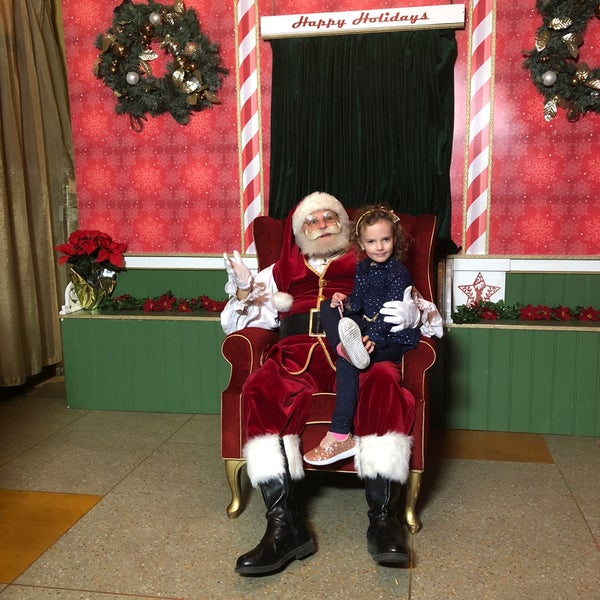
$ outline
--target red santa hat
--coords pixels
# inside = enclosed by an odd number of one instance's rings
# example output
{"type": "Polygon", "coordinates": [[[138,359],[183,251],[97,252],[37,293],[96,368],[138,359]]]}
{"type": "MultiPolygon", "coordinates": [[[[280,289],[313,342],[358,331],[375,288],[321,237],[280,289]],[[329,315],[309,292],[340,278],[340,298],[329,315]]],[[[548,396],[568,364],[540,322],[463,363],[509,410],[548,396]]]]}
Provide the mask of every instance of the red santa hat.
{"type": "Polygon", "coordinates": [[[278,291],[272,298],[273,305],[279,312],[286,312],[290,310],[294,299],[288,292],[292,277],[298,265],[303,259],[299,248],[295,241],[295,235],[302,233],[302,226],[307,216],[319,210],[331,210],[337,214],[343,227],[349,228],[350,221],[347,213],[342,204],[333,196],[324,192],[313,192],[300,201],[296,207],[289,212],[285,225],[281,255],[274,267],[273,272],[278,291]]]}
{"type": "Polygon", "coordinates": [[[324,192],[314,192],[307,196],[297,205],[292,217],[292,229],[295,236],[301,232],[306,217],[314,212],[322,210],[329,210],[337,214],[341,222],[345,220],[349,222],[348,216],[342,204],[333,196],[324,192]]]}

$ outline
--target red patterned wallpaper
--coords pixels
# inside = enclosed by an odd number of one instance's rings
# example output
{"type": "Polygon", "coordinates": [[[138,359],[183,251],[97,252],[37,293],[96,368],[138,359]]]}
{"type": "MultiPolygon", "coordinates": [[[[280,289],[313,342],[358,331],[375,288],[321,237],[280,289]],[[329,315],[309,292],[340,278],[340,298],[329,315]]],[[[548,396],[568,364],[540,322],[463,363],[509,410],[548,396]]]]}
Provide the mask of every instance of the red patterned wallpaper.
{"type": "MultiPolygon", "coordinates": [[[[186,8],[196,9],[205,35],[219,44],[225,65],[230,71],[219,94],[222,105],[192,115],[189,125],[179,125],[168,115],[148,119],[141,134],[131,131],[128,116],[115,115],[112,92],[93,76],[92,69],[98,52],[94,45],[97,35],[111,27],[113,9],[121,0],[96,1],[62,0],[75,151],[79,220],[82,227],[100,229],[129,244],[130,253],[214,254],[240,247],[240,205],[236,92],[234,3],[221,0],[186,0],[186,8]]],[[[534,32],[541,22],[532,2],[523,3],[497,2],[494,118],[489,248],[491,254],[526,255],[598,255],[600,243],[600,210],[596,195],[600,178],[600,115],[590,114],[576,124],[568,123],[562,114],[549,124],[542,119],[543,102],[522,66],[522,50],[532,48],[534,32]]],[[[460,246],[463,236],[467,66],[468,42],[466,31],[457,31],[459,56],[456,67],[456,120],[452,173],[452,236],[460,246]]],[[[437,1],[394,2],[385,0],[343,1],[302,0],[302,13],[441,4],[437,1]]],[[[268,197],[268,179],[270,76],[270,45],[260,42],[264,181],[268,197]]],[[[600,22],[591,23],[582,52],[591,66],[599,63],[600,22]]],[[[258,0],[260,15],[299,13],[296,2],[289,0],[269,2],[258,0]]]]}
{"type": "MultiPolygon", "coordinates": [[[[495,90],[492,177],[492,203],[490,230],[490,253],[520,255],[600,255],[600,202],[597,197],[600,190],[600,115],[591,112],[575,123],[567,122],[563,110],[548,124],[543,117],[544,99],[533,86],[528,71],[524,69],[522,51],[534,48],[535,30],[543,24],[532,1],[515,3],[497,2],[497,20],[495,74],[495,90]]],[[[579,57],[591,66],[600,64],[600,19],[591,19],[579,57]]]]}
{"type": "Polygon", "coordinates": [[[113,10],[121,0],[94,2],[79,0],[62,0],[76,167],[76,178],[80,227],[102,229],[117,239],[128,242],[131,253],[216,253],[239,245],[240,200],[237,153],[236,90],[233,5],[227,2],[187,0],[186,8],[195,8],[203,30],[210,40],[219,44],[224,65],[230,72],[219,91],[221,105],[193,114],[188,125],[178,125],[169,114],[148,118],[141,134],[131,130],[128,115],[115,115],[113,92],[92,74],[98,51],[94,45],[97,36],[111,27],[113,10]]]}

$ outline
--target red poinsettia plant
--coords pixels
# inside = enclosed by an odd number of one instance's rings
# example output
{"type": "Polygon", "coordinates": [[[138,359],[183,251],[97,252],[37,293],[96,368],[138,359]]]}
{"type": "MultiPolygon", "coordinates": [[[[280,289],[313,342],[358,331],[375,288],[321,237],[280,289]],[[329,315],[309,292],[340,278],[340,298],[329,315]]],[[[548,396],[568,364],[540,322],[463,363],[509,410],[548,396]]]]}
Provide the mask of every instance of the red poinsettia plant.
{"type": "Polygon", "coordinates": [[[113,272],[125,270],[125,262],[123,254],[127,248],[126,244],[114,241],[108,234],[95,230],[76,230],[68,237],[68,242],[56,246],[55,250],[63,254],[59,259],[59,265],[69,263],[73,269],[86,279],[91,275],[107,270],[113,272]]]}

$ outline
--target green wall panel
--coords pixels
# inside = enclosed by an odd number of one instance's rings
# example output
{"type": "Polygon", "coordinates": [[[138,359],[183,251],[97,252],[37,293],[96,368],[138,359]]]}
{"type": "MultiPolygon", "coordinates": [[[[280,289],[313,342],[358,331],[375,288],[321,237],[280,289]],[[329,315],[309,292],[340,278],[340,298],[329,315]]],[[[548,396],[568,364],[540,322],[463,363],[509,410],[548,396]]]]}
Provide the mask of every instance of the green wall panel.
{"type": "Polygon", "coordinates": [[[217,317],[151,316],[135,317],[76,314],[61,318],[67,397],[69,407],[119,410],[218,414],[220,410],[220,394],[226,385],[229,375],[229,364],[221,357],[220,348],[224,335],[217,317]]]}
{"type": "Polygon", "coordinates": [[[580,306],[593,306],[597,308],[600,296],[600,275],[593,273],[588,274],[574,273],[506,273],[506,288],[505,299],[508,304],[516,304],[514,303],[555,306],[561,305],[573,307],[580,306]]]}
{"type": "Polygon", "coordinates": [[[598,358],[600,354],[600,329],[596,327],[566,328],[548,326],[539,328],[478,325],[458,325],[449,328],[443,341],[444,378],[447,384],[441,424],[450,428],[465,429],[586,435],[600,435],[600,383],[598,358]]]}
{"type": "Polygon", "coordinates": [[[116,289],[113,295],[121,295],[127,293],[135,297],[149,297],[159,295],[171,290],[175,296],[189,298],[201,295],[207,295],[214,299],[226,299],[224,288],[227,278],[225,270],[173,269],[131,269],[118,274],[118,280],[116,289]]]}
{"type": "MultiPolygon", "coordinates": [[[[522,325],[457,325],[449,327],[439,346],[438,361],[431,371],[432,424],[436,426],[465,429],[586,435],[600,435],[600,328],[549,323],[536,329],[522,325]]],[[[224,336],[217,316],[153,315],[93,314],[81,312],[61,318],[68,404],[75,408],[216,414],[220,412],[220,395],[229,378],[229,366],[221,356],[220,347],[224,336]]],[[[571,274],[507,273],[506,302],[597,307],[600,296],[600,276],[596,274],[571,274]]],[[[133,269],[119,274],[116,294],[128,293],[138,297],[155,296],[170,290],[179,297],[193,297],[204,294],[216,299],[224,298],[225,271],[215,270],[184,270],[133,269]]]]}

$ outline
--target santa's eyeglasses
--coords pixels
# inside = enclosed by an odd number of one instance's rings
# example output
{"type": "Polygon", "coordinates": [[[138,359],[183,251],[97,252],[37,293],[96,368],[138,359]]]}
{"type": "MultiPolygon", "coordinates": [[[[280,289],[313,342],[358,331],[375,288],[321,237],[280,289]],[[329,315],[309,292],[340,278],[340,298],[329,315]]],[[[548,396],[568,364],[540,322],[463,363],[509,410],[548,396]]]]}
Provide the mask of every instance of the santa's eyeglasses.
{"type": "Polygon", "coordinates": [[[304,225],[310,227],[320,226],[322,224],[328,226],[339,222],[339,218],[336,212],[329,211],[323,211],[320,215],[316,215],[310,214],[305,217],[304,221],[304,225]]]}

